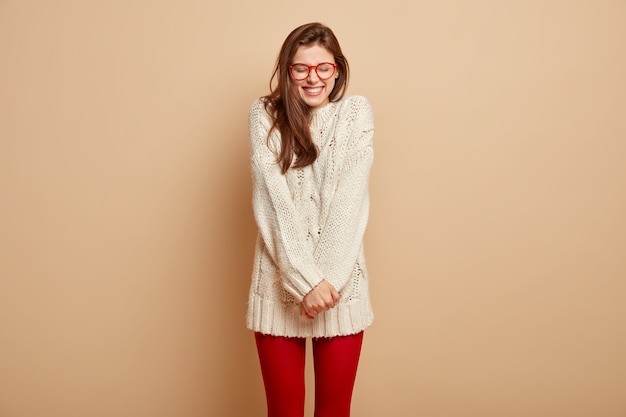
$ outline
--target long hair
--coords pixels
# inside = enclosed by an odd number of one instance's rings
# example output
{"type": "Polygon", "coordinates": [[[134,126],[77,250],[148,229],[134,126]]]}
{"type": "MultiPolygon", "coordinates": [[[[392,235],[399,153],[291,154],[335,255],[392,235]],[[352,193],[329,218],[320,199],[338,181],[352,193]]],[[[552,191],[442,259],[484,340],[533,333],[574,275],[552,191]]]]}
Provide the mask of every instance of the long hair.
{"type": "Polygon", "coordinates": [[[312,110],[301,98],[297,88],[291,80],[289,72],[289,67],[295,54],[300,46],[320,45],[333,54],[337,67],[338,75],[333,89],[329,95],[329,101],[338,101],[344,96],[349,77],[349,67],[346,59],[342,52],[338,41],[331,29],[320,23],[309,23],[294,29],[285,40],[281,48],[270,82],[270,94],[264,97],[265,107],[274,120],[269,133],[276,129],[281,133],[281,146],[277,161],[280,165],[283,175],[292,165],[294,154],[297,158],[292,167],[299,168],[312,164],[317,158],[318,150],[313,141],[310,130],[310,123],[312,119],[312,110]]]}

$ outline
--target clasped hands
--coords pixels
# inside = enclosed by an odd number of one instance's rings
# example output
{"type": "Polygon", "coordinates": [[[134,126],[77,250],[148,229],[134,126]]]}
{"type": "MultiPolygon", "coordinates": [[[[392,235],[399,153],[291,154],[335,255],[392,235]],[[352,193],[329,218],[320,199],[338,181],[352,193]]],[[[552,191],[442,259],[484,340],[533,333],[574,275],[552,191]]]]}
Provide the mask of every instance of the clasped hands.
{"type": "Polygon", "coordinates": [[[339,293],[331,283],[324,279],[306,295],[300,305],[300,310],[301,316],[307,319],[312,320],[320,313],[335,307],[339,298],[339,293]]]}

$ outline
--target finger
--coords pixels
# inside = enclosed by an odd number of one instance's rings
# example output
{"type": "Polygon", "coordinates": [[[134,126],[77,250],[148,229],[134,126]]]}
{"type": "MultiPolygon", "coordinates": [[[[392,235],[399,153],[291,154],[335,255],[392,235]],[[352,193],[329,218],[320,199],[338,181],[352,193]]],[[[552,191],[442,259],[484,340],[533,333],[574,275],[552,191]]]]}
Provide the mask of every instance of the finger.
{"type": "Polygon", "coordinates": [[[311,306],[307,306],[306,304],[303,304],[303,307],[308,316],[313,317],[315,317],[322,309],[319,307],[315,305],[311,306]]]}
{"type": "Polygon", "coordinates": [[[328,298],[327,303],[326,302],[328,308],[332,308],[336,305],[338,298],[334,293],[330,293],[328,298]]]}
{"type": "Polygon", "coordinates": [[[309,312],[308,313],[305,307],[301,303],[300,309],[300,313],[303,318],[310,320],[314,319],[314,315],[313,317],[309,312]]]}

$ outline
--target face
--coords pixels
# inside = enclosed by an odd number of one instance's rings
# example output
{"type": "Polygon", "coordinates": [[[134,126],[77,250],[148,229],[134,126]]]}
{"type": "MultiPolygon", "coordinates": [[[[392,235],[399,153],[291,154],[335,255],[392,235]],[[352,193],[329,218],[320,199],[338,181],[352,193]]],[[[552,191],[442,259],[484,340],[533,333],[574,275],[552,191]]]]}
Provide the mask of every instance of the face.
{"type": "MultiPolygon", "coordinates": [[[[329,79],[321,80],[315,70],[311,69],[307,78],[299,81],[292,78],[289,79],[297,88],[301,97],[307,105],[314,109],[325,106],[329,101],[329,96],[335,85],[335,81],[338,76],[338,67],[329,79]]],[[[322,46],[315,44],[300,46],[293,58],[292,64],[304,64],[308,66],[315,66],[322,63],[336,63],[332,53],[322,46]]]]}

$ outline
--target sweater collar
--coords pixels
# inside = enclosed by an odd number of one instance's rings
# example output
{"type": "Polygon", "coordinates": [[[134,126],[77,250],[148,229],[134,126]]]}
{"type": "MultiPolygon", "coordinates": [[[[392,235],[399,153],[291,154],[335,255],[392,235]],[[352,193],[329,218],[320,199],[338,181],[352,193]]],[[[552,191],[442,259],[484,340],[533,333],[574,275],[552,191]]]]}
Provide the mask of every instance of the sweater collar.
{"type": "Polygon", "coordinates": [[[339,102],[330,102],[323,107],[312,110],[312,122],[315,124],[323,124],[331,117],[335,110],[339,102]]]}

